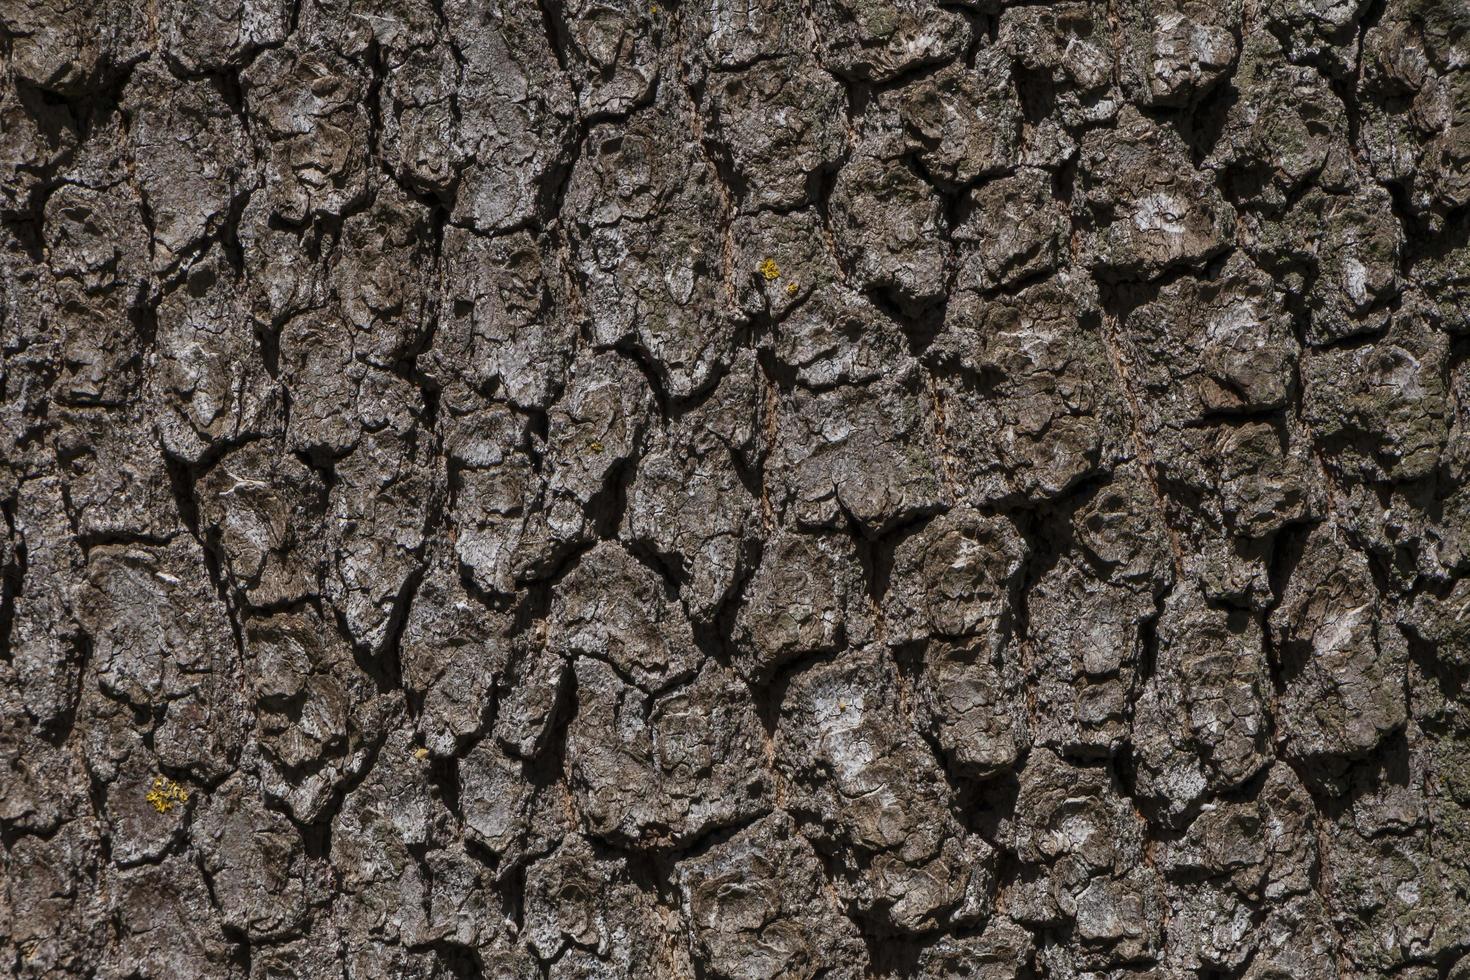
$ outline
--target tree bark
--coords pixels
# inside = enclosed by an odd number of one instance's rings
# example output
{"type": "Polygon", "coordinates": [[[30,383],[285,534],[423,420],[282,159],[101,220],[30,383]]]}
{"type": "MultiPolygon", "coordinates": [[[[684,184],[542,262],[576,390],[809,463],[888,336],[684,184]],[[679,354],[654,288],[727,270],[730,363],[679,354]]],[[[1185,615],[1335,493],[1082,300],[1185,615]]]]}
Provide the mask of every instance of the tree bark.
{"type": "Polygon", "coordinates": [[[18,977],[645,978],[1461,978],[1470,976],[1470,7],[1454,0],[1133,0],[1045,3],[1004,0],[538,0],[0,0],[0,974],[18,977]]]}

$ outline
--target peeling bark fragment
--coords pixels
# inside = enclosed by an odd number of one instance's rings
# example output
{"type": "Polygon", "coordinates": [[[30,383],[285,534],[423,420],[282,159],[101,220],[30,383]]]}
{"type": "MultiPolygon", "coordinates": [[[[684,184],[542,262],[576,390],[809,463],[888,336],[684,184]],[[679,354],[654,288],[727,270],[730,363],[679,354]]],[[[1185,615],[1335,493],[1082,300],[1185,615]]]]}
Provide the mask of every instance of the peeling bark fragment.
{"type": "Polygon", "coordinates": [[[586,838],[574,835],[567,838],[555,853],[533,866],[527,874],[524,936],[539,960],[551,964],[550,976],[562,978],[607,976],[669,978],[676,976],[668,963],[665,945],[671,941],[651,900],[631,877],[627,862],[614,855],[599,852],[586,838]]]}
{"type": "Polygon", "coordinates": [[[981,640],[962,642],[934,640],[925,645],[923,671],[916,685],[930,726],[948,764],[964,776],[981,778],[997,776],[1015,765],[1029,745],[1029,731],[1020,700],[1022,682],[1013,652],[1005,651],[1008,656],[997,655],[981,640]]]}
{"type": "Polygon", "coordinates": [[[594,340],[599,346],[629,351],[648,363],[664,389],[674,398],[684,398],[706,389],[728,363],[734,323],[724,299],[726,276],[731,274],[719,232],[723,211],[712,171],[689,140],[679,105],[666,101],[636,114],[625,126],[605,125],[592,129],[568,185],[567,202],[574,240],[574,260],[580,275],[594,340]]]}
{"type": "Polygon", "coordinates": [[[1133,378],[1146,398],[1145,411],[1153,426],[1186,425],[1232,415],[1264,412],[1284,407],[1290,398],[1296,349],[1288,313],[1271,280],[1238,253],[1229,259],[1216,277],[1203,281],[1185,277],[1163,287],[1148,301],[1128,313],[1121,323],[1128,343],[1133,378]]]}
{"type": "Polygon", "coordinates": [[[369,121],[363,104],[367,84],[362,70],[346,59],[324,50],[301,50],[289,45],[264,52],[241,77],[249,84],[246,106],[251,129],[264,159],[264,191],[274,214],[291,223],[302,223],[316,216],[341,217],[362,203],[368,192],[369,121]]]}
{"type": "Polygon", "coordinates": [[[172,537],[179,529],[179,515],[172,494],[164,458],[152,436],[144,413],[135,405],[78,411],[65,417],[68,424],[57,432],[56,460],[63,477],[68,516],[80,539],[89,542],[136,538],[160,540],[172,537]]]}
{"type": "Polygon", "coordinates": [[[1386,332],[1392,318],[1391,307],[1401,290],[1398,269],[1403,245],[1402,228],[1391,217],[1391,198],[1383,189],[1359,184],[1349,187],[1347,194],[1324,194],[1312,189],[1283,221],[1260,235],[1258,252],[1265,267],[1282,275],[1293,291],[1305,292],[1310,318],[1305,334],[1309,343],[1320,346],[1386,332]],[[1316,235],[1301,245],[1296,229],[1313,228],[1316,235]]]}
{"type": "Polygon", "coordinates": [[[1282,735],[1289,755],[1315,766],[1368,754],[1408,719],[1401,679],[1406,666],[1406,642],[1383,607],[1366,558],[1345,546],[1333,532],[1319,527],[1304,542],[1288,588],[1271,617],[1284,685],[1282,735]]]}
{"type": "Polygon", "coordinates": [[[330,813],[334,796],[347,780],[362,772],[378,742],[393,696],[379,693],[376,683],[360,669],[334,626],[308,610],[298,613],[282,613],[246,622],[243,632],[257,714],[256,736],[261,748],[261,783],[268,796],[283,803],[297,820],[308,824],[330,813]]]}
{"type": "Polygon", "coordinates": [[[701,111],[711,122],[706,138],[729,170],[745,208],[790,208],[812,202],[814,183],[836,165],[845,147],[843,116],[846,108],[844,93],[838,83],[809,60],[763,60],[743,70],[715,73],[706,82],[701,111]]]}
{"type": "Polygon", "coordinates": [[[556,713],[563,707],[562,699],[570,687],[570,667],[561,653],[546,646],[544,636],[538,634],[518,645],[513,685],[509,682],[503,700],[499,703],[495,726],[495,740],[511,754],[527,759],[536,759],[548,749],[559,731],[553,727],[560,721],[556,713]]]}
{"type": "Polygon", "coordinates": [[[818,860],[787,815],[778,811],[680,866],[679,881],[697,947],[707,960],[715,977],[766,978],[861,977],[867,956],[855,926],[845,918],[827,887],[818,860]]]}
{"type": "MultiPolygon", "coordinates": [[[[344,617],[353,643],[379,653],[383,648],[400,618],[414,583],[424,570],[424,549],[431,515],[437,510],[441,481],[433,466],[434,446],[430,435],[421,428],[408,405],[401,405],[391,418],[369,420],[371,427],[354,453],[334,468],[334,484],[328,498],[328,512],[332,521],[327,543],[333,554],[332,574],[326,579],[324,593],[344,617]]],[[[396,384],[397,393],[406,401],[409,396],[406,384],[396,384]]]]}
{"type": "Polygon", "coordinates": [[[1208,178],[1194,167],[1183,141],[1170,129],[1157,124],[1130,107],[1121,112],[1116,128],[1094,130],[1084,137],[1080,146],[1081,208],[1084,247],[1095,270],[1104,278],[1151,279],[1172,268],[1198,266],[1228,248],[1233,238],[1234,211],[1208,178]]]}
{"type": "MultiPolygon", "coordinates": [[[[427,113],[411,121],[412,133],[425,142],[409,160],[410,172],[433,188],[442,182],[436,171],[447,157],[460,165],[452,220],[481,232],[505,231],[533,220],[567,160],[572,141],[569,123],[573,110],[573,86],[556,64],[553,37],[548,37],[541,12],[534,5],[465,3],[461,0],[446,0],[442,13],[459,73],[450,85],[448,113],[427,113]]],[[[580,32],[582,23],[569,21],[580,32]]]]}
{"type": "Polygon", "coordinates": [[[934,409],[919,367],[909,360],[883,380],[866,387],[846,387],[821,392],[793,391],[780,409],[777,467],[779,504],[801,528],[832,529],[845,525],[844,514],[850,515],[865,534],[876,536],[942,508],[948,501],[928,419],[934,409]]]}
{"type": "Polygon", "coordinates": [[[1443,845],[1456,855],[1463,853],[1463,832],[1456,828],[1427,834],[1415,831],[1431,819],[1417,790],[1429,761],[1417,749],[1417,732],[1412,733],[1370,765],[1356,771],[1348,789],[1353,804],[1339,817],[1333,852],[1337,926],[1346,938],[1346,956],[1361,970],[1387,972],[1426,958],[1439,957],[1467,927],[1463,905],[1444,904],[1446,896],[1465,894],[1464,872],[1448,864],[1443,874],[1425,873],[1436,864],[1431,849],[1443,845]]]}
{"type": "Polygon", "coordinates": [[[950,812],[950,790],[931,752],[898,705],[895,671],[878,650],[866,649],[798,675],[785,694],[776,751],[789,788],[788,806],[818,851],[847,871],[833,883],[846,903],[883,933],[922,932],[948,922],[959,924],[983,920],[990,912],[994,886],[994,849],[981,838],[966,831],[950,812]]]}
{"type": "Polygon", "coordinates": [[[379,190],[369,208],[345,221],[343,228],[342,255],[332,266],[330,284],[344,319],[355,333],[354,356],[375,367],[389,370],[418,353],[428,335],[432,316],[428,295],[430,277],[422,271],[429,263],[435,245],[429,223],[414,200],[394,187],[379,190]]]}
{"type": "Polygon", "coordinates": [[[1206,95],[1234,66],[1240,48],[1237,39],[1242,27],[1242,6],[1238,1],[1218,4],[1174,0],[1143,0],[1125,5],[1125,50],[1121,63],[1124,87],[1130,98],[1143,105],[1168,106],[1186,105],[1206,95]]]}
{"type": "Polygon", "coordinates": [[[590,118],[607,115],[622,116],[645,104],[652,96],[658,74],[665,34],[669,31],[669,11],[654,5],[646,6],[637,0],[615,0],[611,3],[571,0],[551,8],[552,24],[562,47],[558,60],[567,62],[581,115],[590,118]]]}
{"type": "Polygon", "coordinates": [[[963,491],[973,503],[988,505],[1014,501],[1041,501],[1061,496],[1086,479],[1105,471],[1123,458],[1122,400],[1115,384],[1101,332],[1094,297],[1082,282],[1066,278],[1032,285],[1016,295],[989,300],[964,292],[946,313],[945,332],[929,353],[939,368],[937,380],[943,395],[944,437],[963,491]]]}
{"type": "Polygon", "coordinates": [[[693,681],[670,692],[651,696],[622,680],[610,665],[594,659],[580,659],[576,665],[577,707],[567,731],[568,783],[590,835],[640,852],[681,845],[719,828],[757,817],[766,802],[770,781],[764,770],[762,732],[744,686],[717,666],[707,665],[693,681]]]}
{"type": "Polygon", "coordinates": [[[924,0],[901,0],[884,4],[872,0],[821,0],[812,10],[816,28],[818,54],[827,69],[840,77],[884,82],[921,66],[951,59],[963,51],[971,38],[970,24],[955,11],[924,0]]]}
{"type": "Polygon", "coordinates": [[[1210,608],[1200,596],[1178,591],[1169,599],[1157,628],[1163,660],[1158,672],[1174,674],[1179,680],[1181,699],[1177,706],[1198,749],[1210,787],[1223,790],[1238,786],[1268,764],[1274,752],[1269,740],[1267,705],[1270,683],[1259,620],[1247,613],[1210,608]]]}
{"type": "Polygon", "coordinates": [[[850,540],[836,535],[810,535],[787,532],[768,540],[760,565],[746,585],[746,595],[736,619],[737,664],[748,679],[760,682],[786,663],[803,656],[839,650],[847,642],[846,619],[861,594],[860,570],[850,540]]]}
{"type": "Polygon", "coordinates": [[[82,760],[53,746],[27,729],[31,726],[18,715],[0,730],[0,749],[7,774],[7,780],[0,798],[0,819],[8,831],[23,834],[50,835],[80,814],[85,795],[86,775],[82,760]]]}
{"type": "Polygon", "coordinates": [[[212,894],[220,906],[224,926],[248,935],[253,942],[295,935],[306,920],[308,897],[305,879],[305,855],[299,832],[285,816],[265,808],[259,791],[250,780],[236,778],[206,794],[190,836],[204,855],[204,867],[212,894]]]}
{"type": "Polygon", "coordinates": [[[836,180],[832,201],[834,232],[840,254],[858,289],[883,294],[907,312],[917,312],[940,299],[945,289],[946,242],[947,226],[939,197],[906,160],[863,154],[843,168],[836,180]]]}
{"type": "Polygon", "coordinates": [[[1437,327],[1457,336],[1470,332],[1470,322],[1465,313],[1470,296],[1470,249],[1460,247],[1415,265],[1412,278],[1419,282],[1432,302],[1423,303],[1423,315],[1437,327]]]}

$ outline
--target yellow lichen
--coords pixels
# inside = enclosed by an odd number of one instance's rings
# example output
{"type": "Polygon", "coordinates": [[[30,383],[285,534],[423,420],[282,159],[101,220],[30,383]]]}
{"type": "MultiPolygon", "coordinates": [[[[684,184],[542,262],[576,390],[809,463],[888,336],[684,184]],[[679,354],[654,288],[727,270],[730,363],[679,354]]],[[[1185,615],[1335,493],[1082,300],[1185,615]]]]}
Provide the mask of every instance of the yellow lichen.
{"type": "Polygon", "coordinates": [[[763,277],[767,281],[773,281],[779,278],[781,274],[780,268],[774,259],[767,257],[758,265],[757,270],[763,277]]]}
{"type": "Polygon", "coordinates": [[[419,747],[414,750],[414,756],[420,760],[424,760],[428,758],[430,754],[429,750],[425,747],[419,747]]]}
{"type": "Polygon", "coordinates": [[[605,447],[600,441],[593,440],[589,443],[589,447],[592,452],[599,453],[603,452],[605,447]]]}
{"type": "Polygon", "coordinates": [[[788,296],[795,296],[799,289],[799,284],[795,281],[791,281],[786,285],[785,290],[788,296]]]}
{"type": "Polygon", "coordinates": [[[160,775],[153,780],[151,788],[144,798],[159,814],[166,814],[179,805],[187,803],[190,793],[180,784],[164,776],[160,775]]]}

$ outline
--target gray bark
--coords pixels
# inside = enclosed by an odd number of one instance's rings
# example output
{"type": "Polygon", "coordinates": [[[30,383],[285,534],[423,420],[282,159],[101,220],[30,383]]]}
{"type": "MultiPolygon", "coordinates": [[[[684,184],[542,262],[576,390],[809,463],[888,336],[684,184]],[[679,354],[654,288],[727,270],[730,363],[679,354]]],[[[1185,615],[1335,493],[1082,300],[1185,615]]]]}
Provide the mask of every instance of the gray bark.
{"type": "Polygon", "coordinates": [[[1470,978],[1470,8],[1461,0],[707,0],[115,0],[0,0],[0,974],[17,977],[436,978],[1249,978],[1470,978]]]}

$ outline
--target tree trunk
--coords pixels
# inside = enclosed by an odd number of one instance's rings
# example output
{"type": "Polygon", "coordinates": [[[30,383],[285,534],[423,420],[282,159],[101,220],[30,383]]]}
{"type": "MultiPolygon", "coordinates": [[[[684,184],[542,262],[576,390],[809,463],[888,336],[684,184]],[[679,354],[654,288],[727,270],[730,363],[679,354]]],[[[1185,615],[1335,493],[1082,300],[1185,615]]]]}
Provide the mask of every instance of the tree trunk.
{"type": "Polygon", "coordinates": [[[1036,3],[1007,0],[539,0],[0,0],[0,975],[81,978],[798,978],[1470,978],[1470,9],[1455,0],[1133,0],[1036,3]]]}

